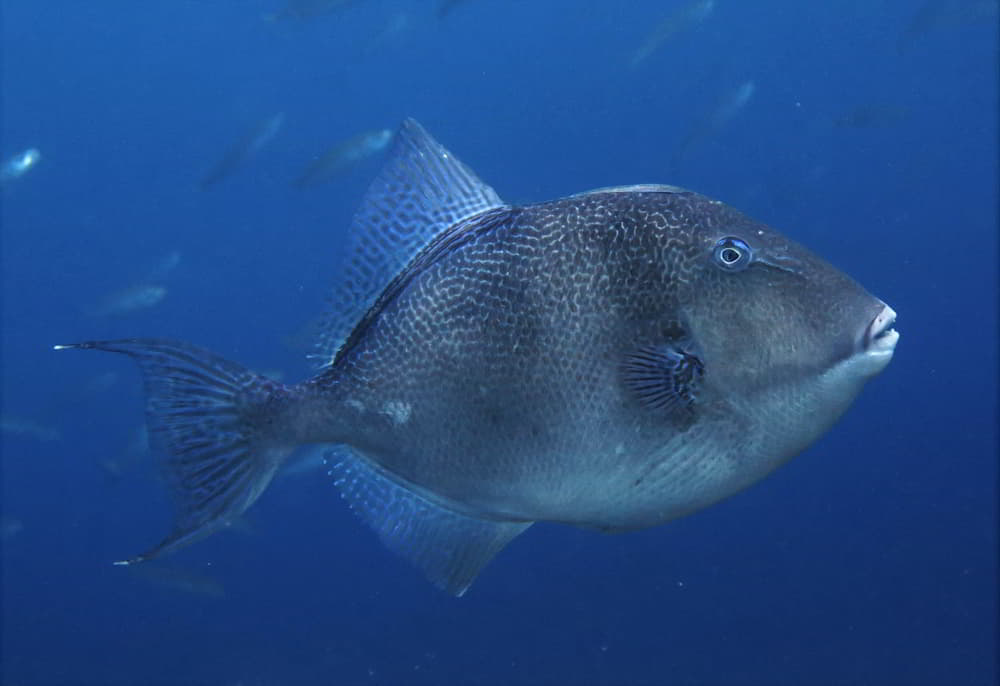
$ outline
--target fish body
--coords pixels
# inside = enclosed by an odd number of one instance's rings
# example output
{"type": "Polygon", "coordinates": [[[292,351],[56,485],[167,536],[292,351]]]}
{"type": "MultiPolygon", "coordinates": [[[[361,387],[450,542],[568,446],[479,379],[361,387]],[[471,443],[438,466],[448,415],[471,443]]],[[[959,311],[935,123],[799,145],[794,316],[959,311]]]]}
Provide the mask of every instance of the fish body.
{"type": "Polygon", "coordinates": [[[361,161],[385,149],[392,138],[392,132],[388,128],[361,132],[334,146],[308,164],[294,184],[300,188],[320,183],[344,171],[361,161]]]}
{"type": "Polygon", "coordinates": [[[21,177],[34,167],[41,160],[41,154],[37,148],[30,148],[12,156],[3,162],[0,166],[0,184],[8,182],[21,177]]]}
{"type": "Polygon", "coordinates": [[[0,516],[0,541],[6,541],[12,538],[18,534],[23,530],[23,522],[16,518],[5,514],[0,516]]]}
{"type": "Polygon", "coordinates": [[[45,442],[59,440],[61,436],[60,432],[54,427],[42,424],[30,419],[5,414],[0,416],[0,432],[11,435],[19,436],[45,442]]]}
{"type": "Polygon", "coordinates": [[[267,21],[294,20],[306,21],[339,11],[356,1],[354,0],[289,0],[284,7],[275,13],[264,16],[267,21]]]}
{"type": "Polygon", "coordinates": [[[916,44],[923,41],[931,34],[939,30],[955,29],[962,26],[972,24],[981,24],[995,28],[1000,8],[1000,4],[995,0],[928,0],[919,6],[899,35],[896,46],[898,55],[906,53],[916,44]]]}
{"type": "Polygon", "coordinates": [[[163,301],[168,293],[166,288],[157,284],[141,283],[107,295],[94,305],[86,310],[87,314],[96,317],[125,316],[154,307],[163,301]]]}
{"type": "Polygon", "coordinates": [[[756,89],[754,81],[748,80],[726,93],[720,100],[717,105],[694,125],[680,142],[673,156],[674,167],[686,156],[690,149],[720,132],[747,104],[752,97],[756,89]]]}
{"type": "Polygon", "coordinates": [[[893,126],[904,120],[909,114],[908,108],[900,105],[872,103],[856,107],[835,118],[832,124],[838,128],[879,128],[893,126]]]}
{"type": "Polygon", "coordinates": [[[368,56],[400,39],[404,33],[411,28],[411,18],[406,12],[398,11],[387,17],[382,26],[371,38],[366,41],[361,51],[364,55],[368,56]]]}
{"type": "Polygon", "coordinates": [[[653,30],[632,54],[630,61],[630,67],[636,68],[662,47],[666,43],[679,33],[693,28],[704,21],[712,12],[715,6],[715,0],[696,0],[679,8],[658,23],[653,30]]]}
{"type": "Polygon", "coordinates": [[[223,156],[201,179],[199,183],[200,190],[208,190],[230,175],[236,170],[255,156],[277,135],[284,123],[284,113],[277,113],[258,122],[253,129],[249,131],[228,149],[223,156]]]}
{"type": "Polygon", "coordinates": [[[163,282],[173,272],[180,263],[182,257],[180,252],[176,250],[171,250],[154,265],[144,280],[146,282],[163,282]]]}
{"type": "Polygon", "coordinates": [[[227,595],[224,586],[215,578],[199,570],[159,564],[150,564],[133,568],[133,573],[139,578],[153,586],[194,595],[198,595],[213,598],[223,598],[227,595]]]}
{"type": "Polygon", "coordinates": [[[460,5],[465,3],[466,0],[441,0],[438,5],[436,10],[436,14],[439,19],[442,19],[448,15],[460,5]]]}
{"type": "Polygon", "coordinates": [[[126,562],[146,560],[222,528],[250,506],[291,453],[304,443],[336,445],[328,458],[341,494],[391,548],[411,558],[433,582],[455,594],[463,593],[490,558],[535,521],[552,521],[613,532],[652,526],[703,508],[757,481],[805,448],[837,420],[867,381],[889,363],[897,340],[892,309],[808,250],[726,205],[680,188],[649,185],[602,189],[526,207],[511,207],[410,119],[401,127],[392,157],[369,191],[355,220],[356,239],[337,296],[342,308],[329,322],[325,366],[315,377],[296,385],[282,385],[188,344],[150,339],[92,342],[63,346],[125,353],[137,361],[147,380],[149,429],[165,452],[179,515],[174,530],[158,547],[126,562]]]}

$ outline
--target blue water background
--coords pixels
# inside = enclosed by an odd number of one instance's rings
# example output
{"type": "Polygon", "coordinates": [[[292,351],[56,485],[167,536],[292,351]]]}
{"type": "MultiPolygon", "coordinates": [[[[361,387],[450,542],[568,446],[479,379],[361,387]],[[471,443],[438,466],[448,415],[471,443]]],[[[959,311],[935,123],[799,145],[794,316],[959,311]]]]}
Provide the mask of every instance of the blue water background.
{"type": "Polygon", "coordinates": [[[705,22],[679,33],[634,69],[629,58],[655,24],[684,3],[468,0],[440,19],[434,2],[362,1],[311,20],[266,21],[279,1],[65,2],[3,1],[2,155],[36,145],[44,156],[36,169],[2,191],[3,413],[58,430],[53,441],[7,431],[2,437],[3,514],[23,527],[3,540],[2,683],[7,684],[619,684],[989,684],[997,678],[997,14],[960,11],[963,3],[940,0],[945,16],[925,30],[907,32],[920,4],[897,0],[815,3],[720,0],[705,22]],[[647,531],[615,537],[542,523],[511,544],[460,600],[439,592],[393,554],[346,507],[323,471],[279,479],[246,516],[248,533],[226,532],[174,555],[168,565],[216,580],[226,592],[183,592],[109,563],[149,547],[169,528],[170,507],[149,457],[127,458],[128,438],[142,422],[139,376],[129,361],[106,355],[51,351],[53,343],[136,335],[188,339],[256,369],[280,369],[295,381],[311,371],[293,334],[323,308],[354,209],[379,163],[373,159],[324,185],[301,191],[289,183],[324,148],[363,129],[394,126],[413,115],[511,203],[534,202],[600,186],[647,182],[679,184],[724,200],[812,247],[897,309],[902,337],[894,360],[832,431],[798,458],[750,490],[696,515],[647,531]],[[182,255],[159,306],[118,318],[85,314],[103,296],[141,280],[173,249],[182,255]],[[208,192],[196,182],[240,135],[276,111],[285,113],[285,126],[257,157],[208,192]],[[730,122],[673,159],[684,136],[747,79],[757,88],[730,122]],[[870,104],[889,114],[872,126],[836,126],[837,119],[870,104]],[[110,458],[129,467],[115,479],[100,464],[110,458]],[[393,16],[406,16],[402,31],[382,32],[393,16]]]}

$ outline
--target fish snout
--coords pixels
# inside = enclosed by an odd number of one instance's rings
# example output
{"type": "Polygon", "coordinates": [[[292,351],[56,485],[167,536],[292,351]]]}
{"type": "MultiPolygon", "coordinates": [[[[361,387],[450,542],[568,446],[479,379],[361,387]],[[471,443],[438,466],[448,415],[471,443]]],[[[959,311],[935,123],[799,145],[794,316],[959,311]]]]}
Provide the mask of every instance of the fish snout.
{"type": "Polygon", "coordinates": [[[861,342],[861,352],[880,358],[884,357],[886,362],[892,355],[900,334],[893,328],[896,318],[896,312],[890,307],[883,303],[881,308],[865,329],[861,342]]]}

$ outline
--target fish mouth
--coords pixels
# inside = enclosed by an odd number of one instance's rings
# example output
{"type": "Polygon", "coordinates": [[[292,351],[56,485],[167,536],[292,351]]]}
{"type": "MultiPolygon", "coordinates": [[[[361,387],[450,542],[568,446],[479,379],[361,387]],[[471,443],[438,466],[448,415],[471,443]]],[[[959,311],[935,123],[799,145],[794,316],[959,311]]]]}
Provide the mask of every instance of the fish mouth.
{"type": "Polygon", "coordinates": [[[899,333],[893,328],[896,318],[896,313],[889,305],[884,305],[865,330],[863,338],[863,348],[866,353],[877,355],[891,355],[899,338],[899,333]]]}

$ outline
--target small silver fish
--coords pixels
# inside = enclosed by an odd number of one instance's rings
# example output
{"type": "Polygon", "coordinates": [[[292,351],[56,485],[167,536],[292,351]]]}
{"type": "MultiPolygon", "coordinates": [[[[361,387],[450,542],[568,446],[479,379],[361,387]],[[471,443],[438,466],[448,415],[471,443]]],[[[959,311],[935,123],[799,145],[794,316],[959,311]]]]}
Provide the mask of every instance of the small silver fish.
{"type": "Polygon", "coordinates": [[[898,37],[896,46],[897,54],[902,55],[910,50],[913,46],[927,38],[929,34],[939,30],[953,30],[967,24],[981,24],[995,29],[998,15],[1000,11],[1000,3],[996,0],[926,0],[917,9],[898,37]]]}
{"type": "Polygon", "coordinates": [[[691,29],[705,20],[712,12],[715,6],[715,0],[697,0],[680,7],[657,24],[652,31],[632,54],[630,60],[630,67],[636,68],[662,47],[667,42],[680,32],[691,29]]]}
{"type": "Polygon", "coordinates": [[[136,577],[141,579],[150,585],[174,591],[220,599],[226,596],[225,588],[218,580],[199,570],[164,565],[157,563],[132,568],[136,577]]]}
{"type": "Polygon", "coordinates": [[[301,476],[328,469],[327,465],[328,449],[321,445],[311,446],[306,449],[297,451],[284,463],[279,474],[285,476],[301,476]]]}
{"type": "Polygon", "coordinates": [[[436,16],[440,19],[444,18],[457,8],[460,4],[465,4],[466,0],[440,0],[436,9],[436,16]]]}
{"type": "Polygon", "coordinates": [[[344,171],[363,160],[383,150],[392,139],[392,132],[387,129],[379,129],[360,133],[336,145],[309,163],[297,179],[295,185],[301,188],[320,183],[344,171]]]}
{"type": "Polygon", "coordinates": [[[838,128],[878,128],[895,126],[910,115],[909,107],[887,103],[869,103],[855,107],[835,118],[832,124],[838,128]]]}
{"type": "Polygon", "coordinates": [[[0,418],[0,431],[5,434],[18,436],[44,442],[49,442],[59,440],[61,435],[58,429],[27,418],[3,414],[0,418]]]}
{"type": "Polygon", "coordinates": [[[714,108],[703,117],[691,128],[678,145],[672,157],[672,163],[675,167],[686,156],[690,149],[720,132],[748,103],[756,90],[754,81],[748,80],[724,94],[714,108]]]}
{"type": "Polygon", "coordinates": [[[270,21],[295,20],[307,21],[342,10],[357,0],[288,0],[282,9],[276,12],[264,16],[265,20],[270,21]]]}
{"type": "Polygon", "coordinates": [[[150,452],[148,434],[144,422],[134,429],[130,434],[127,444],[119,454],[113,457],[103,456],[98,459],[98,465],[111,482],[118,482],[128,473],[137,467],[146,463],[150,452]]]}
{"type": "Polygon", "coordinates": [[[23,530],[23,522],[16,518],[5,514],[0,516],[0,541],[6,541],[12,538],[18,534],[23,530]]]}
{"type": "Polygon", "coordinates": [[[166,288],[160,285],[143,283],[135,285],[107,295],[94,305],[84,310],[87,315],[97,317],[123,316],[154,307],[163,301],[166,297],[168,292],[166,288]]]}
{"type": "Polygon", "coordinates": [[[394,150],[355,217],[355,239],[324,340],[325,364],[316,376],[297,384],[281,384],[189,344],[157,339],[93,341],[55,347],[111,351],[131,356],[144,374],[150,436],[166,455],[166,474],[179,510],[174,529],[158,546],[119,564],[140,563],[224,528],[256,500],[298,446],[329,443],[336,487],[390,548],[410,558],[439,586],[460,596],[492,557],[536,521],[552,521],[611,532],[653,526],[706,507],[758,481],[812,443],[839,418],[867,382],[890,362],[898,339],[893,309],[800,245],[722,203],[670,186],[644,185],[602,189],[525,207],[510,206],[411,119],[396,134],[394,150]]]}
{"type": "Polygon", "coordinates": [[[30,148],[9,158],[0,165],[0,184],[8,182],[21,177],[34,167],[41,159],[40,151],[36,148],[30,148]]]}
{"type": "Polygon", "coordinates": [[[362,55],[369,56],[383,49],[400,40],[404,33],[411,29],[411,18],[407,13],[399,11],[393,13],[386,18],[382,26],[365,42],[360,51],[362,55]]]}
{"type": "Polygon", "coordinates": [[[143,281],[150,283],[156,283],[164,281],[176,268],[180,264],[182,255],[179,250],[171,250],[158,261],[149,272],[143,281]]]}
{"type": "Polygon", "coordinates": [[[231,175],[234,171],[245,164],[262,150],[279,132],[284,122],[284,113],[278,113],[260,121],[257,125],[229,148],[223,156],[202,178],[199,183],[200,190],[208,190],[224,179],[231,175]]]}

